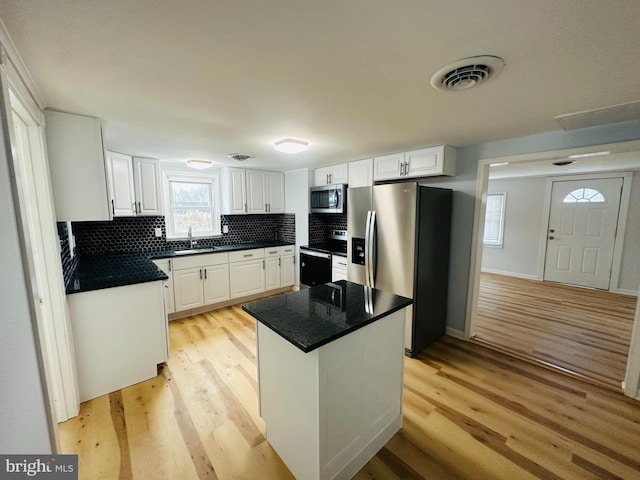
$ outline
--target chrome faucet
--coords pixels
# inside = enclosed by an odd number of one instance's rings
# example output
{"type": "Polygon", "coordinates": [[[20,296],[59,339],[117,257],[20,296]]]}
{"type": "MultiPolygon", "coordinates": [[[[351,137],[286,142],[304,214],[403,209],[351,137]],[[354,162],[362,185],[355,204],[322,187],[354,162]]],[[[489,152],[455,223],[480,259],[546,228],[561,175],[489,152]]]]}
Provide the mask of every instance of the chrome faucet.
{"type": "Polygon", "coordinates": [[[197,242],[193,240],[192,229],[191,225],[189,225],[188,232],[189,244],[189,248],[193,248],[196,243],[197,242]]]}

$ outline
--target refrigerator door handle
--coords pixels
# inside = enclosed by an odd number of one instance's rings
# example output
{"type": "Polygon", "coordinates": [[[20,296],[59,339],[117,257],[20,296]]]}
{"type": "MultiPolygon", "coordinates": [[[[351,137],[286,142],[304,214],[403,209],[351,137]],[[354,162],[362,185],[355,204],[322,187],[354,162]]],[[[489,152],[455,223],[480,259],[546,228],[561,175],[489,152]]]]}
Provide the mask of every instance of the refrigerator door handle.
{"type": "Polygon", "coordinates": [[[376,211],[371,211],[371,223],[369,235],[370,235],[369,260],[370,284],[371,287],[375,288],[376,272],[376,260],[377,262],[376,253],[377,248],[376,243],[376,233],[377,228],[376,217],[376,211]]]}
{"type": "Polygon", "coordinates": [[[365,246],[364,244],[365,249],[364,253],[365,257],[364,261],[365,273],[365,286],[371,286],[370,281],[371,276],[370,273],[370,247],[371,249],[370,240],[370,233],[371,227],[372,211],[367,211],[367,217],[365,231],[365,246]]]}

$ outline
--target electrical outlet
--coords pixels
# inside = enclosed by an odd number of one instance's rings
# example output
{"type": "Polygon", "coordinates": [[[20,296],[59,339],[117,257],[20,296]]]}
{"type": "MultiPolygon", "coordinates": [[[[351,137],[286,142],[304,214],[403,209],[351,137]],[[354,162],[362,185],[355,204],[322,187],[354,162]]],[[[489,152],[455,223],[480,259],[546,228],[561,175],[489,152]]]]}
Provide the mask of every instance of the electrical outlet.
{"type": "Polygon", "coordinates": [[[162,237],[162,232],[161,228],[155,228],[155,237],[162,237]]]}
{"type": "Polygon", "coordinates": [[[228,225],[224,225],[223,228],[223,233],[227,233],[229,232],[229,228],[228,225]]]}

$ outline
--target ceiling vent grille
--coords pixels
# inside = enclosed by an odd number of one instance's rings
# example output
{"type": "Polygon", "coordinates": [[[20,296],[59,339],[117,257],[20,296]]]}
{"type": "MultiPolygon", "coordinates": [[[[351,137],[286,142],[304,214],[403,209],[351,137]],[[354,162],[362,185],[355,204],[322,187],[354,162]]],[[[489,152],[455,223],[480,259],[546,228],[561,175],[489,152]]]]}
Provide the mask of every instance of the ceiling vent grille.
{"type": "Polygon", "coordinates": [[[431,84],[434,88],[444,90],[452,90],[456,91],[469,89],[474,87],[494,76],[500,72],[504,66],[504,62],[500,57],[486,55],[466,58],[441,68],[431,77],[431,84]]]}
{"type": "Polygon", "coordinates": [[[251,158],[253,158],[252,155],[246,154],[234,153],[230,153],[232,154],[228,154],[228,157],[234,160],[239,161],[245,161],[251,158]]]}

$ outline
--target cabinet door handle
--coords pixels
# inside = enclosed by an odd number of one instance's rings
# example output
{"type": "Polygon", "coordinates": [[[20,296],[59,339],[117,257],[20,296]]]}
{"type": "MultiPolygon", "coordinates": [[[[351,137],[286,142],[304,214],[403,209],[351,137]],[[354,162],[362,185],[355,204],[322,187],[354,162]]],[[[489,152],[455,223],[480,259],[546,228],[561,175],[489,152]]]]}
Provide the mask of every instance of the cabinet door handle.
{"type": "Polygon", "coordinates": [[[281,266],[281,258],[279,258],[278,261],[278,266],[281,266]]]}
{"type": "Polygon", "coordinates": [[[141,203],[139,200],[138,205],[138,214],[141,214],[141,203]]]}
{"type": "Polygon", "coordinates": [[[399,166],[399,175],[402,176],[403,176],[404,163],[402,161],[399,166]]]}
{"type": "Polygon", "coordinates": [[[262,267],[264,271],[265,267],[265,261],[264,259],[262,263],[263,267],[262,267]]]}
{"type": "Polygon", "coordinates": [[[405,162],[404,167],[404,174],[405,176],[408,175],[409,171],[409,162],[405,162]]]}
{"type": "Polygon", "coordinates": [[[207,279],[207,270],[205,267],[204,272],[204,278],[207,279]]]}
{"type": "Polygon", "coordinates": [[[112,215],[116,216],[115,215],[115,210],[114,201],[112,198],[111,202],[112,206],[112,215]]]}
{"type": "Polygon", "coordinates": [[[168,264],[168,269],[170,273],[172,270],[172,263],[171,259],[169,259],[168,264]]]}
{"type": "Polygon", "coordinates": [[[269,204],[265,203],[265,212],[268,212],[268,205],[269,204]]]}
{"type": "Polygon", "coordinates": [[[246,258],[251,257],[254,255],[252,254],[244,254],[243,257],[246,258]]]}
{"type": "Polygon", "coordinates": [[[199,272],[200,276],[201,281],[203,278],[202,270],[201,268],[199,272]]]}
{"type": "Polygon", "coordinates": [[[249,212],[248,211],[247,207],[247,203],[245,203],[244,206],[245,213],[249,212]]]}

